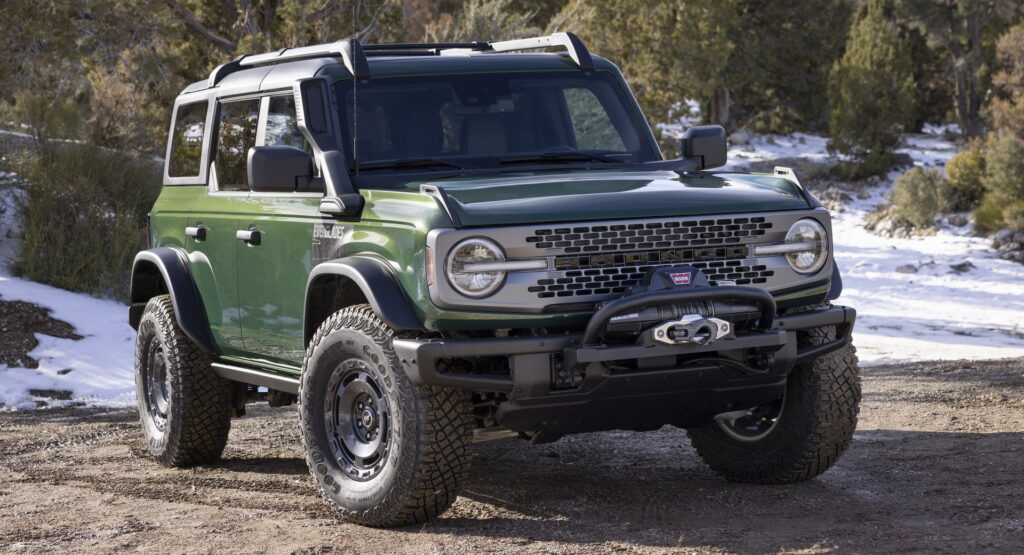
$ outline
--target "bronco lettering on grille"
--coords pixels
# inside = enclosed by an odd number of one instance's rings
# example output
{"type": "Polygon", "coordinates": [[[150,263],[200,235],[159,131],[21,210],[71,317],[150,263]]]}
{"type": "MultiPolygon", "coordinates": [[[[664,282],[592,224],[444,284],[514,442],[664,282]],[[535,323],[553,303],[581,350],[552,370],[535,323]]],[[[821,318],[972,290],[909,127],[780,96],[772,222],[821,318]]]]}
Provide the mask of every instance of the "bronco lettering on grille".
{"type": "Polygon", "coordinates": [[[667,250],[593,255],[569,256],[555,257],[555,269],[562,270],[576,269],[667,264],[687,262],[746,258],[748,254],[748,247],[744,246],[694,249],[671,249],[667,250]]]}

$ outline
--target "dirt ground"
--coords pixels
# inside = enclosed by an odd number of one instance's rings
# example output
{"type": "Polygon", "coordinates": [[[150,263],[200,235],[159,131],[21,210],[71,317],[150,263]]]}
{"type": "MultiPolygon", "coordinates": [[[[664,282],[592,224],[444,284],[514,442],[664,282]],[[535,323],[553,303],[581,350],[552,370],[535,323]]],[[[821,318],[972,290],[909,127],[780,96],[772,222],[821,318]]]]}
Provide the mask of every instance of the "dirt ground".
{"type": "Polygon", "coordinates": [[[668,428],[647,434],[616,432],[582,435],[537,447],[511,438],[476,445],[471,479],[453,508],[436,521],[423,526],[393,530],[366,529],[338,521],[317,494],[301,458],[294,410],[252,407],[248,416],[235,421],[223,463],[184,471],[161,468],[143,455],[135,410],[53,408],[0,414],[0,552],[105,552],[123,550],[162,552],[383,552],[580,551],[783,552],[1024,552],[1024,359],[987,362],[928,363],[864,369],[864,401],[855,442],[836,467],[816,480],[792,486],[749,486],[726,483],[701,464],[682,431],[668,428]]]}

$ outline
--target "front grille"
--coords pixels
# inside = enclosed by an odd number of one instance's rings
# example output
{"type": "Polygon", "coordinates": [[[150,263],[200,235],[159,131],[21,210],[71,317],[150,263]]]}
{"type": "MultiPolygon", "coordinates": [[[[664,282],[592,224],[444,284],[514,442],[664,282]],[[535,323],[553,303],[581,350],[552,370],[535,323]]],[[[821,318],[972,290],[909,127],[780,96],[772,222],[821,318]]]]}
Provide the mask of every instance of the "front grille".
{"type": "MultiPolygon", "coordinates": [[[[646,265],[597,269],[573,270],[548,274],[556,276],[538,280],[536,285],[528,287],[528,291],[542,298],[620,294],[639,283],[644,274],[651,268],[666,264],[650,264],[646,265]]],[[[701,270],[708,278],[712,285],[716,285],[723,281],[730,281],[738,285],[762,284],[775,273],[764,265],[755,264],[753,260],[741,259],[688,263],[701,270]]]]}
{"type": "Polygon", "coordinates": [[[606,252],[685,247],[696,247],[735,244],[741,243],[746,238],[764,235],[773,225],[763,217],[742,217],[699,220],[678,220],[642,223],[567,227],[563,228],[539,229],[526,238],[526,242],[534,244],[537,248],[548,250],[548,254],[565,254],[606,252]]]}
{"type": "Polygon", "coordinates": [[[621,294],[637,284],[650,267],[689,264],[703,271],[713,285],[726,281],[741,285],[764,284],[775,272],[751,258],[748,245],[773,227],[763,216],[698,220],[685,220],[568,227],[537,230],[525,240],[553,258],[554,270],[526,289],[540,298],[583,297],[621,294]]]}

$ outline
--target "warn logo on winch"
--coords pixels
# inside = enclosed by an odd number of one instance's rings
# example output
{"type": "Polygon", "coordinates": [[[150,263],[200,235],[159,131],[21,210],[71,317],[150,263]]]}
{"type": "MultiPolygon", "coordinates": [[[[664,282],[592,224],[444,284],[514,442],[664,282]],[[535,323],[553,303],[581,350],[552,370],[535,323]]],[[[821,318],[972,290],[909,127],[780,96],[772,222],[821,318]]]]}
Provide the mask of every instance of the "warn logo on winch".
{"type": "Polygon", "coordinates": [[[684,272],[680,273],[671,273],[670,276],[672,280],[675,285],[689,285],[691,282],[691,272],[684,272]]]}

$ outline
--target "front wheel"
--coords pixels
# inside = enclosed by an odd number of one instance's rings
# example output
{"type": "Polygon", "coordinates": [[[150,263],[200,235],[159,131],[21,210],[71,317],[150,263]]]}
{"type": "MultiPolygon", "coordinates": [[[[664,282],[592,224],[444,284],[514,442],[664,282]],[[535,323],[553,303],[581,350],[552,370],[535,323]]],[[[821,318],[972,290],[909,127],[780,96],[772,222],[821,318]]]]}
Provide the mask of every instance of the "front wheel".
{"type": "Polygon", "coordinates": [[[395,526],[424,522],[446,510],[455,499],[469,468],[469,446],[472,440],[472,407],[466,391],[416,385],[408,379],[392,347],[394,333],[365,305],[346,308],[332,315],[319,327],[310,344],[300,384],[300,412],[303,444],[309,469],[326,499],[347,520],[370,526],[395,526]]]}
{"type": "MultiPolygon", "coordinates": [[[[855,350],[851,344],[807,364],[797,365],[789,375],[784,396],[765,405],[719,415],[711,425],[686,431],[700,457],[716,472],[732,481],[751,483],[776,484],[797,482],[815,477],[832,466],[849,444],[856,426],[861,390],[855,350]]],[[[830,326],[806,331],[800,337],[801,346],[818,345],[835,339],[835,328],[830,326]]]]}

